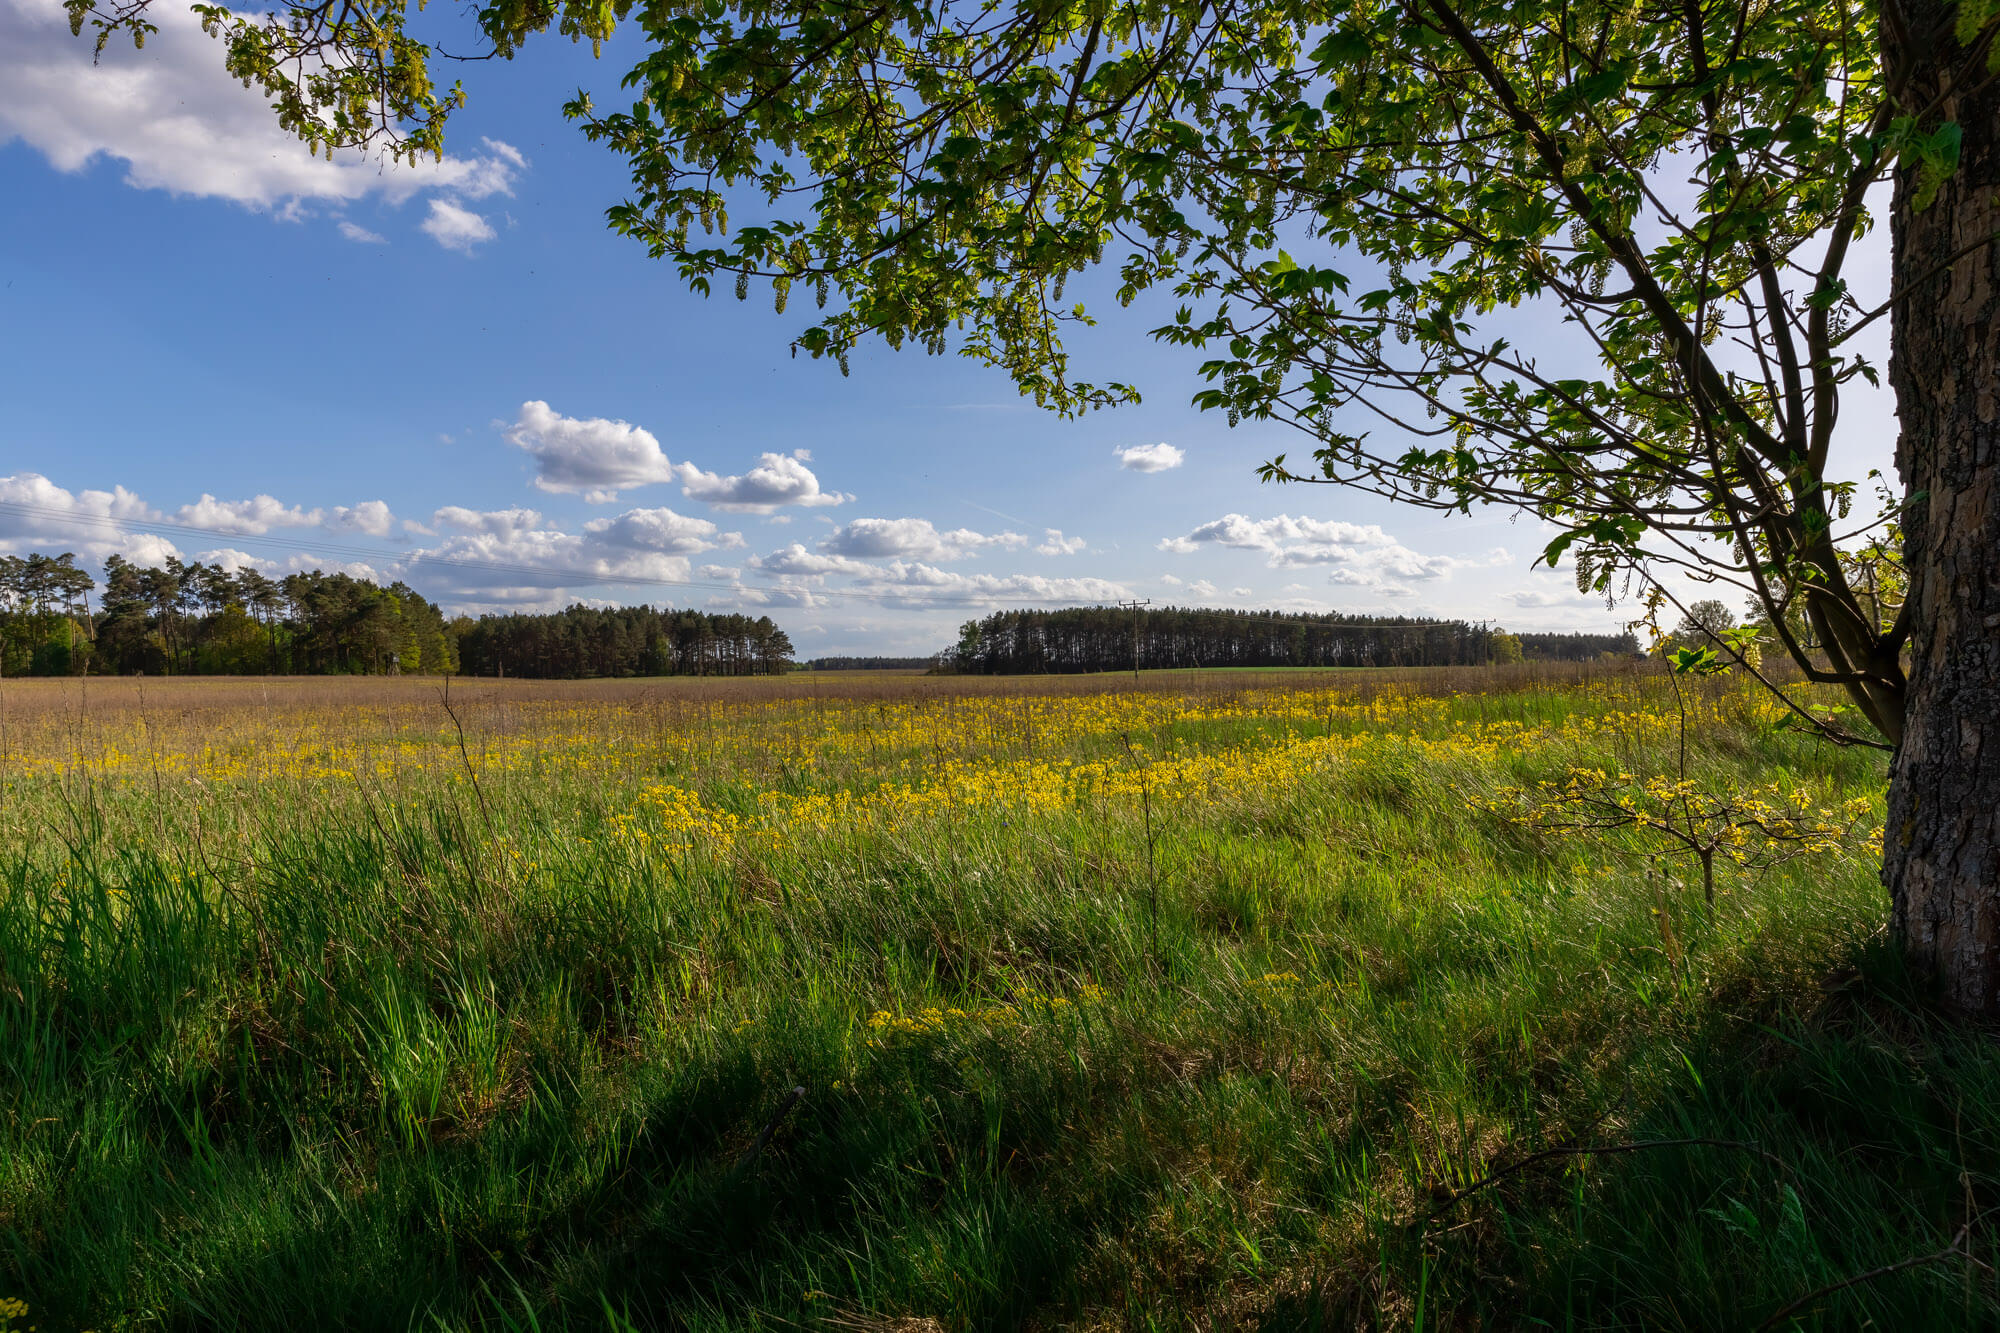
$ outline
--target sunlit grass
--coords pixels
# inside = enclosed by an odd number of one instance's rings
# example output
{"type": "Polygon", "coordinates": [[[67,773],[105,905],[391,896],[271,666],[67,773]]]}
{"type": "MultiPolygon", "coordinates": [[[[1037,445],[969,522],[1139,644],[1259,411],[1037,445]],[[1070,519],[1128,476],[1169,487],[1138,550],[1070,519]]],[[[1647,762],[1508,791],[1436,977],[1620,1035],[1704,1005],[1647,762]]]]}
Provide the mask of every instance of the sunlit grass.
{"type": "MultiPolygon", "coordinates": [[[[906,679],[805,687],[462,690],[391,681],[376,696],[171,692],[10,702],[0,903],[0,1294],[26,1299],[41,1327],[883,1327],[1746,1327],[1820,1286],[1944,1246],[1995,1191],[2000,1059],[1928,1014],[1880,941],[1885,909],[1866,847],[1826,849],[1754,877],[1724,869],[1715,909],[1631,829],[1588,838],[1523,828],[1494,808],[1500,793],[1583,768],[1667,774],[1679,712],[1657,678],[1435,674],[1036,684],[1013,690],[906,679]],[[1454,1199],[1533,1152],[1664,1144],[1548,1158],[1454,1199]]],[[[1880,796],[1880,760],[1785,733],[1757,696],[1715,688],[1696,701],[1690,775],[1840,804],[1880,796]]],[[[1808,1304],[1806,1324],[1940,1326],[1993,1318],[1991,1279],[1962,1261],[1909,1267],[1808,1304]]]]}

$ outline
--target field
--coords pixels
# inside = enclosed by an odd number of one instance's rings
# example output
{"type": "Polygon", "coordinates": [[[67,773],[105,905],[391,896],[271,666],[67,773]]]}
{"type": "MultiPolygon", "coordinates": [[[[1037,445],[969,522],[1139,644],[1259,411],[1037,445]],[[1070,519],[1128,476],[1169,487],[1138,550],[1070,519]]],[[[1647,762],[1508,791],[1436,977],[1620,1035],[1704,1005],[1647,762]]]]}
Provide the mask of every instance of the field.
{"type": "Polygon", "coordinates": [[[1725,683],[1675,690],[1658,674],[1524,669],[989,681],[853,674],[740,682],[122,681],[0,683],[0,1289],[0,1328],[964,1329],[1965,1327],[2000,1321],[1986,1220],[2000,1201],[2000,1054],[1937,1016],[1887,946],[1873,860],[1883,761],[1784,730],[1770,701],[1725,683]],[[1695,862],[1646,829],[1575,830],[1521,813],[1578,770],[1634,775],[1633,807],[1735,789],[1794,814],[1826,836],[1722,855],[1710,906],[1695,862]]]}

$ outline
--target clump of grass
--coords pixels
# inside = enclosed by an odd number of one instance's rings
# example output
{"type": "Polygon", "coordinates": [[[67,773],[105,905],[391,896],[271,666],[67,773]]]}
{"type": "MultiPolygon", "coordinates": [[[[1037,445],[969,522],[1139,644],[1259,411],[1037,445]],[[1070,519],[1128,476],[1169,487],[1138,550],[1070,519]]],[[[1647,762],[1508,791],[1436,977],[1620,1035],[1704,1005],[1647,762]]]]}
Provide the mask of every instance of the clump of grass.
{"type": "MultiPolygon", "coordinates": [[[[1824,1287],[1779,1326],[1973,1325],[1996,1317],[1985,1211],[2000,1197],[2000,1063],[1984,1040],[1937,1021],[1880,937],[1884,910],[1866,853],[1830,851],[1720,881],[1715,909],[1638,853],[1509,822],[1494,795],[1584,766],[1663,772],[1672,704],[1661,682],[1626,678],[1361,689],[1254,677],[1221,688],[827,695],[472,701],[463,758],[442,717],[321,710],[306,742],[283,713],[217,712],[207,748],[150,757],[106,718],[99,749],[16,757],[0,886],[0,1288],[30,1303],[41,1327],[754,1328],[1227,1327],[1753,1326],[1824,1287]]],[[[1774,731],[1753,697],[1719,690],[1701,702],[1689,774],[1848,801],[1880,790],[1877,761],[1774,731]]]]}

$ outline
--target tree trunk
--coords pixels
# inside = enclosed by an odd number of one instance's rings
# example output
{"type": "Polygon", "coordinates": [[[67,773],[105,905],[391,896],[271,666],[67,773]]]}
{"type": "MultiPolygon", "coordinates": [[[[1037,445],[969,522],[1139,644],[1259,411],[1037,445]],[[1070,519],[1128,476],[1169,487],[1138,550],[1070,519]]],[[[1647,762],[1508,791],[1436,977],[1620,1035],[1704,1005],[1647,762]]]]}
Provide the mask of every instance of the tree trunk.
{"type": "Polygon", "coordinates": [[[1893,290],[1903,296],[1893,313],[1891,376],[1900,424],[1897,465],[1913,501],[1904,519],[1912,658],[1904,734],[1893,761],[1882,875],[1892,897],[1892,927],[1914,961],[1936,978],[1947,1004],[1971,1014],[2000,1015],[2000,251],[1991,240],[2000,229],[2000,90],[1978,59],[1968,70],[1952,34],[1953,7],[1932,0],[1900,8],[1908,31],[1884,31],[1885,68],[1909,72],[1903,107],[1937,107],[1922,128],[1953,121],[1963,132],[1960,165],[1926,209],[1913,207],[1918,175],[1911,164],[1899,169],[1895,184],[1893,290]]]}

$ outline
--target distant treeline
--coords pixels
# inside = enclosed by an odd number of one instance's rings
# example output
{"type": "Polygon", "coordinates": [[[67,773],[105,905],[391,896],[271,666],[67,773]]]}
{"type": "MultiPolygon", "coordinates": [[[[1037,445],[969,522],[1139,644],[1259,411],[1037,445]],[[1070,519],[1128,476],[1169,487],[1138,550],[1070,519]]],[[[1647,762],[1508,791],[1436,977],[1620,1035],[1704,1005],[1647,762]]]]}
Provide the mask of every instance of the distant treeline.
{"type": "Polygon", "coordinates": [[[917,657],[859,656],[838,656],[815,658],[804,663],[805,669],[818,671],[928,670],[938,665],[938,658],[934,655],[917,657]]]}
{"type": "Polygon", "coordinates": [[[1136,651],[1140,667],[1151,669],[1242,667],[1386,667],[1463,665],[1522,660],[1593,660],[1605,654],[1637,654],[1636,640],[1629,634],[1506,634],[1459,621],[1170,607],[1139,610],[1102,606],[1049,611],[1004,611],[964,624],[957,648],[939,659],[950,669],[973,674],[1053,674],[1131,669],[1136,651]]]}
{"type": "Polygon", "coordinates": [[[1560,633],[1519,633],[1515,635],[1525,660],[1593,661],[1607,656],[1639,656],[1640,650],[1636,637],[1630,631],[1618,634],[1560,633]]]}
{"type": "Polygon", "coordinates": [[[554,614],[490,616],[457,622],[460,671],[469,675],[550,678],[620,677],[670,675],[734,676],[782,673],[792,666],[793,644],[769,618],[653,608],[649,606],[600,609],[576,605],[554,614]]]}
{"type": "Polygon", "coordinates": [[[1135,614],[1129,609],[1099,606],[1047,611],[1003,611],[965,624],[950,663],[957,671],[980,674],[1067,673],[1130,669],[1136,650],[1140,666],[1149,669],[1244,667],[1335,667],[1480,664],[1492,659],[1491,634],[1465,622],[1171,607],[1144,609],[1135,614]]]}
{"type": "MultiPolygon", "coordinates": [[[[0,557],[0,675],[421,673],[550,678],[773,675],[794,668],[792,643],[769,618],[642,606],[604,609],[575,605],[555,613],[446,618],[440,609],[400,581],[386,586],[340,573],[306,572],[280,577],[175,559],[144,567],[115,555],[106,560],[103,594],[92,608],[96,580],[69,554],[0,557]]],[[[938,669],[979,674],[1077,673],[1130,669],[1135,655],[1145,669],[1438,666],[1521,660],[1584,660],[1639,652],[1632,634],[1506,634],[1458,621],[1166,607],[1131,610],[1102,607],[1003,611],[963,625],[957,647],[932,657],[823,657],[806,664],[818,671],[938,669]]]]}
{"type": "Polygon", "coordinates": [[[575,606],[553,614],[445,618],[440,609],[399,581],[385,587],[341,573],[307,572],[274,579],[259,572],[170,559],[158,566],[142,566],[115,555],[105,561],[105,582],[97,607],[90,605],[97,581],[67,554],[0,557],[0,675],[153,674],[468,674],[566,678],[671,674],[740,675],[787,670],[793,650],[787,635],[768,619],[638,607],[604,610],[575,606]]]}

